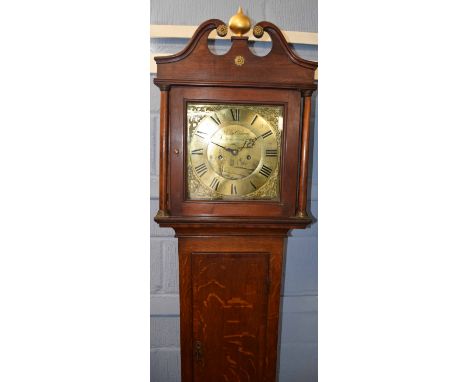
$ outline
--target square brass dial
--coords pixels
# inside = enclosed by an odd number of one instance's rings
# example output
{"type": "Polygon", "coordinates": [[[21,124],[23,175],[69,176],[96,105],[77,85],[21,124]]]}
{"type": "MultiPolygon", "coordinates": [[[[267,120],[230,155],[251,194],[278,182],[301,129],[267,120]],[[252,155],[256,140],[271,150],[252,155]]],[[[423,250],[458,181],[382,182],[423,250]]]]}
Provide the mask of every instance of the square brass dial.
{"type": "Polygon", "coordinates": [[[266,105],[187,103],[186,184],[187,200],[221,200],[225,201],[248,200],[265,200],[278,201],[280,194],[281,164],[284,106],[266,105]]]}

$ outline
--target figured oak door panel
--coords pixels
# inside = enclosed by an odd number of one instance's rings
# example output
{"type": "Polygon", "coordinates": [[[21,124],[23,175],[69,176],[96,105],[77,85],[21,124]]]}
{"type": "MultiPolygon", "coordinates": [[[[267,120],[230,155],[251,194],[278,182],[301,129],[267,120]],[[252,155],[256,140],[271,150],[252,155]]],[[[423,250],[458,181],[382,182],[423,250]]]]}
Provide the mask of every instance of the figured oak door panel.
{"type": "Polygon", "coordinates": [[[232,236],[210,236],[205,230],[200,237],[179,236],[179,243],[181,359],[182,382],[275,382],[277,371],[276,367],[280,294],[284,243],[284,237],[262,235],[232,236]]]}
{"type": "Polygon", "coordinates": [[[263,367],[266,342],[265,336],[268,301],[269,257],[268,253],[192,253],[193,338],[194,344],[194,357],[193,362],[194,382],[247,381],[259,381],[263,379],[263,367]]]}

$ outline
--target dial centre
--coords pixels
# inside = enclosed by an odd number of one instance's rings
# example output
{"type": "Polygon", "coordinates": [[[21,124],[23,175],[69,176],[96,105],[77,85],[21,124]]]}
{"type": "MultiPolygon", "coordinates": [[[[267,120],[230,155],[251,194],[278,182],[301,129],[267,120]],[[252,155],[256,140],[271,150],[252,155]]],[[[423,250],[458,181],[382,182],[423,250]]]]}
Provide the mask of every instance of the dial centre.
{"type": "Polygon", "coordinates": [[[246,178],[255,171],[260,163],[262,152],[260,143],[252,145],[248,143],[256,138],[253,131],[239,124],[221,126],[212,136],[207,151],[208,155],[208,159],[214,171],[220,176],[227,179],[236,180],[246,178]]]}

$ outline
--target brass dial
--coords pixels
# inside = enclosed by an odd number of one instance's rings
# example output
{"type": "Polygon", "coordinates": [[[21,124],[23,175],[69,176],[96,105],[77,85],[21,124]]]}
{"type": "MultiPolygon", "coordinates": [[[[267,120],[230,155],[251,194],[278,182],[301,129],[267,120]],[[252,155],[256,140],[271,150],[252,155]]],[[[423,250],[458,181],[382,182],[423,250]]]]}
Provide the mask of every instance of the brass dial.
{"type": "Polygon", "coordinates": [[[222,199],[233,200],[242,199],[263,200],[277,200],[279,196],[279,174],[281,150],[283,114],[283,108],[279,106],[233,105],[205,105],[189,104],[187,112],[188,130],[187,155],[188,193],[189,199],[222,199]]]}

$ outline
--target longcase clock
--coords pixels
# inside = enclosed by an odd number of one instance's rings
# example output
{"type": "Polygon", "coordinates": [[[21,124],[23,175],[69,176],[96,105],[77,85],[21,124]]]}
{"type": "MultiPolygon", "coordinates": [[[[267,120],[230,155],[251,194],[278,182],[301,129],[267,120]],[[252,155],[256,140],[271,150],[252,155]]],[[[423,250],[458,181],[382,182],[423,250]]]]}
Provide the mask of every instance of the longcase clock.
{"type": "Polygon", "coordinates": [[[200,25],[186,48],[177,55],[156,58],[158,74],[154,82],[161,90],[160,153],[160,205],[155,220],[161,227],[174,227],[179,245],[181,345],[182,378],[184,382],[256,381],[271,382],[276,380],[279,307],[285,237],[292,228],[304,228],[313,221],[306,211],[311,101],[311,96],[316,87],[313,76],[318,64],[300,58],[289,47],[279,28],[268,22],[260,22],[253,29],[254,36],[259,39],[267,32],[272,40],[272,51],[264,57],[255,56],[249,48],[246,34],[250,29],[250,20],[240,11],[228,23],[233,35],[231,49],[225,55],[215,55],[208,47],[208,35],[215,29],[220,36],[226,36],[228,28],[221,20],[209,20],[200,25]]]}

